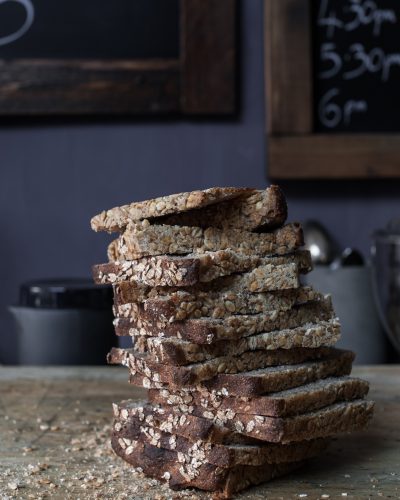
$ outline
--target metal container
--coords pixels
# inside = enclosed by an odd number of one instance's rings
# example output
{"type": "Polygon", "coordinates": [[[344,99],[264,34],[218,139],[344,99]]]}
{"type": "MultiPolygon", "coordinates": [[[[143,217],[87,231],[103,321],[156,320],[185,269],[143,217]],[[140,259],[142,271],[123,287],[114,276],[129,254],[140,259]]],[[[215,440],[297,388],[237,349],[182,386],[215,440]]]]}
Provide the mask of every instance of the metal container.
{"type": "Polygon", "coordinates": [[[335,311],[341,322],[342,328],[341,338],[336,347],[353,350],[356,354],[356,364],[368,364],[385,363],[387,359],[387,342],[379,318],[373,295],[371,270],[370,266],[346,266],[335,268],[324,266],[315,266],[315,270],[307,276],[307,282],[321,292],[331,294],[335,311]]]}
{"type": "Polygon", "coordinates": [[[19,364],[28,365],[96,365],[105,363],[107,353],[116,342],[112,321],[112,287],[97,287],[90,280],[74,279],[53,279],[28,282],[20,286],[20,301],[18,306],[8,307],[16,323],[19,364]]]}
{"type": "Polygon", "coordinates": [[[375,297],[382,323],[392,344],[400,354],[400,220],[396,220],[389,223],[385,229],[376,231],[373,235],[373,244],[371,249],[371,253],[373,265],[373,272],[375,297]]]}

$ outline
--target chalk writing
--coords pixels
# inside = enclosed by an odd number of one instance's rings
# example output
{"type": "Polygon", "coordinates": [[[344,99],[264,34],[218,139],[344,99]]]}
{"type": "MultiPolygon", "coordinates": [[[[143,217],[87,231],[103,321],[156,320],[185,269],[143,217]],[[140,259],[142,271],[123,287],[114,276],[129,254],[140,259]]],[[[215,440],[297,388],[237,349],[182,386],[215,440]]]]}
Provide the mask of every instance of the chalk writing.
{"type": "Polygon", "coordinates": [[[12,33],[5,36],[0,37],[0,46],[11,44],[19,39],[29,30],[33,23],[35,14],[34,7],[31,0],[0,0],[0,5],[3,4],[12,2],[21,5],[25,10],[25,20],[21,27],[16,31],[12,33]]]}
{"type": "Polygon", "coordinates": [[[400,84],[400,38],[393,43],[393,30],[399,30],[399,4],[390,0],[382,2],[371,0],[317,0],[316,9],[316,20],[319,36],[319,41],[316,57],[317,98],[316,109],[317,118],[322,126],[327,129],[350,130],[355,119],[360,127],[360,115],[367,115],[373,107],[375,116],[377,107],[376,102],[383,93],[382,101],[389,98],[385,86],[393,85],[397,78],[400,84]],[[388,31],[392,30],[389,37],[388,31]]]}

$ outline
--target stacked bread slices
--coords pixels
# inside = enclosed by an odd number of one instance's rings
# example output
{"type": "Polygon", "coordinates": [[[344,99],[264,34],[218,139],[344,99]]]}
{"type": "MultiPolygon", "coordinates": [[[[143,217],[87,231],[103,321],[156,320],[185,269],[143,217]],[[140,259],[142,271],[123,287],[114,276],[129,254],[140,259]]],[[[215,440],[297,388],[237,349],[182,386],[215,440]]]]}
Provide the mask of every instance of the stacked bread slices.
{"type": "Polygon", "coordinates": [[[192,487],[215,492],[226,498],[247,487],[290,472],[324,450],[333,436],[363,428],[372,416],[373,403],[365,400],[369,384],[350,376],[354,354],[333,348],[340,335],[340,326],[329,297],[301,284],[301,275],[309,272],[312,266],[309,252],[301,249],[304,241],[299,223],[285,224],[287,212],[284,196],[278,187],[272,186],[265,190],[218,188],[173,195],[111,209],[93,218],[91,227],[96,231],[120,232],[119,237],[108,246],[109,263],[93,266],[94,280],[100,284],[110,283],[114,286],[116,335],[131,336],[133,347],[128,349],[112,349],[108,362],[128,366],[131,384],[149,389],[147,402],[123,401],[114,405],[115,418],[112,445],[117,454],[150,477],[165,481],[174,489],[192,487]]]}

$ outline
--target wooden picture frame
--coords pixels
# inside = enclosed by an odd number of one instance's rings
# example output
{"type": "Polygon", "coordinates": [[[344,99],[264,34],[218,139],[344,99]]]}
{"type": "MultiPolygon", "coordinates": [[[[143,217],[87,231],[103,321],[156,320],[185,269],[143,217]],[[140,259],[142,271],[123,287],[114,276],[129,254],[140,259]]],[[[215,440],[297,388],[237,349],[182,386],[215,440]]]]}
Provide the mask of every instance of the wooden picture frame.
{"type": "Polygon", "coordinates": [[[313,114],[313,94],[311,0],[264,0],[266,105],[267,109],[268,160],[268,175],[273,179],[334,179],[395,178],[400,177],[400,134],[376,133],[362,133],[336,134],[314,133],[313,114]]]}
{"type": "Polygon", "coordinates": [[[237,111],[236,36],[237,0],[180,0],[180,55],[178,59],[158,60],[78,60],[30,59],[0,60],[0,116],[100,115],[231,115],[237,111]]]}

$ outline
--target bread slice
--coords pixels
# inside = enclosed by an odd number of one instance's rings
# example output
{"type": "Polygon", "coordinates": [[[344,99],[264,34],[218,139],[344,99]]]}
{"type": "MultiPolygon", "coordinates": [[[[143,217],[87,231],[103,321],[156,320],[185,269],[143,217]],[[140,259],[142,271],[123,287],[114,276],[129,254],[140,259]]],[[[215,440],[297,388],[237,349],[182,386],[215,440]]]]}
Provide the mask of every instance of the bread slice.
{"type": "Polygon", "coordinates": [[[237,413],[234,415],[229,412],[213,412],[193,405],[193,415],[200,416],[210,419],[219,425],[223,425],[244,435],[271,442],[286,443],[331,436],[341,433],[360,430],[366,427],[373,415],[374,402],[359,399],[357,400],[341,402],[330,405],[318,410],[284,418],[237,413]]]}
{"type": "Polygon", "coordinates": [[[166,338],[171,337],[185,340],[199,344],[210,344],[217,341],[238,339],[259,333],[298,327],[312,321],[327,320],[333,316],[330,298],[322,295],[307,287],[298,289],[289,294],[278,292],[270,301],[268,296],[258,295],[249,299],[247,305],[244,298],[235,300],[234,304],[241,307],[239,311],[253,314],[238,314],[220,319],[209,317],[166,323],[145,312],[142,306],[136,304],[120,306],[115,311],[123,313],[126,317],[118,316],[114,321],[115,330],[117,335],[130,335],[134,337],[146,337],[150,336],[166,338]]]}
{"type": "Polygon", "coordinates": [[[91,226],[94,231],[103,231],[114,232],[122,230],[126,227],[129,222],[134,221],[151,218],[156,218],[170,214],[196,209],[245,195],[255,195],[257,191],[246,188],[233,188],[229,187],[223,188],[216,187],[200,191],[187,192],[165,196],[140,202],[136,202],[104,211],[92,218],[91,222],[91,226]]]}
{"type": "Polygon", "coordinates": [[[113,425],[113,434],[119,441],[121,448],[130,452],[129,446],[132,446],[132,441],[138,441],[160,448],[173,451],[180,454],[180,459],[185,458],[185,462],[189,463],[192,457],[196,457],[199,462],[211,464],[223,468],[229,468],[239,465],[247,465],[258,466],[264,464],[293,462],[313,457],[325,450],[330,442],[328,438],[303,441],[298,443],[284,445],[275,443],[241,444],[215,444],[201,441],[194,435],[191,440],[184,437],[159,430],[148,424],[145,420],[141,421],[136,415],[125,420],[116,418],[113,425]]]}
{"type": "Polygon", "coordinates": [[[173,451],[167,450],[132,440],[130,445],[124,448],[120,445],[125,442],[112,435],[112,447],[116,454],[135,467],[139,467],[148,476],[168,483],[169,487],[173,489],[195,488],[212,492],[218,492],[218,499],[232,498],[232,495],[252,485],[256,485],[288,473],[300,467],[302,462],[275,464],[264,464],[260,466],[250,466],[242,465],[224,469],[208,463],[199,463],[194,457],[187,463],[183,461],[186,457],[173,451]],[[132,449],[131,453],[126,452],[132,449]]]}
{"type": "MultiPolygon", "coordinates": [[[[274,311],[276,317],[279,312],[291,310],[297,304],[302,304],[304,310],[314,310],[318,314],[319,310],[330,313],[330,317],[334,316],[331,297],[310,293],[306,290],[294,290],[282,290],[269,292],[251,293],[247,292],[239,293],[232,292],[212,293],[206,294],[200,293],[196,296],[192,296],[184,292],[175,292],[168,296],[156,297],[147,299],[142,303],[131,303],[118,305],[113,307],[114,314],[117,318],[133,318],[132,326],[140,324],[140,328],[148,326],[150,331],[157,327],[159,331],[163,332],[164,328],[174,322],[193,319],[221,319],[241,315],[270,314],[274,311]],[[310,297],[317,299],[311,302],[302,300],[310,297]]],[[[309,313],[309,322],[317,321],[309,313]]],[[[114,322],[118,325],[118,321],[114,322]]]]}
{"type": "MultiPolygon", "coordinates": [[[[273,271],[273,268],[277,266],[286,266],[293,263],[296,264],[298,272],[302,274],[309,273],[312,269],[312,264],[310,252],[306,250],[297,250],[296,252],[282,256],[275,256],[267,257],[262,259],[262,264],[251,271],[219,278],[207,283],[200,283],[194,286],[184,287],[151,287],[128,281],[119,283],[114,285],[114,290],[115,304],[118,305],[135,302],[143,302],[150,298],[170,296],[179,291],[189,294],[193,300],[200,300],[202,296],[218,292],[229,292],[242,293],[250,291],[255,293],[269,291],[277,288],[276,282],[278,277],[273,271]]],[[[281,289],[285,285],[282,279],[279,283],[281,289]]]]}
{"type": "Polygon", "coordinates": [[[184,257],[170,256],[145,257],[138,260],[115,262],[96,265],[92,267],[94,281],[98,284],[116,284],[124,281],[135,282],[153,287],[158,286],[190,286],[198,283],[211,281],[219,277],[229,275],[236,272],[243,272],[258,266],[260,262],[260,258],[256,256],[245,256],[229,250],[222,250],[215,252],[209,252],[202,254],[192,254],[184,257]]]}
{"type": "Polygon", "coordinates": [[[307,348],[314,348],[333,345],[340,339],[340,322],[336,318],[328,320],[310,323],[294,328],[260,333],[228,342],[218,341],[211,344],[197,344],[173,337],[164,338],[160,337],[136,337],[134,344],[136,350],[150,353],[153,359],[161,363],[176,365],[184,365],[209,360],[223,355],[228,356],[237,356],[247,351],[262,350],[290,349],[302,347],[307,348]]]}
{"type": "Polygon", "coordinates": [[[139,223],[132,223],[128,225],[124,233],[120,236],[114,249],[114,256],[118,260],[133,260],[148,256],[154,256],[166,254],[180,254],[203,253],[207,251],[215,251],[229,249],[241,254],[265,256],[270,255],[282,255],[292,252],[304,244],[303,235],[300,224],[289,224],[269,233],[253,233],[236,229],[226,231],[211,227],[204,230],[200,227],[157,225],[151,225],[147,219],[139,223]]]}
{"type": "Polygon", "coordinates": [[[226,230],[233,229],[237,229],[251,231],[257,229],[269,229],[279,227],[285,222],[287,215],[287,210],[286,201],[282,192],[278,186],[272,186],[264,190],[254,192],[232,200],[188,212],[170,215],[160,218],[157,222],[162,224],[186,226],[196,226],[204,228],[213,227],[226,230]]]}
{"type": "Polygon", "coordinates": [[[125,400],[113,405],[114,418],[121,422],[136,418],[145,425],[149,426],[160,431],[178,435],[192,441],[194,440],[206,442],[223,444],[227,443],[242,444],[255,444],[255,440],[231,430],[226,427],[214,424],[211,420],[193,415],[174,415],[171,411],[167,411],[160,407],[156,406],[152,406],[143,401],[131,400],[125,400]]]}
{"type": "Polygon", "coordinates": [[[258,440],[284,444],[306,440],[328,437],[341,433],[360,430],[366,426],[372,417],[374,402],[358,399],[352,401],[335,403],[318,410],[284,418],[225,412],[221,412],[216,415],[209,410],[192,405],[191,413],[182,413],[177,406],[154,406],[149,405],[130,407],[127,416],[131,414],[136,416],[144,422],[163,431],[183,435],[182,429],[186,427],[186,433],[195,425],[202,427],[206,425],[198,421],[210,422],[222,433],[232,431],[258,440]]]}
{"type": "Polygon", "coordinates": [[[192,388],[195,386],[200,390],[216,391],[225,396],[253,397],[267,393],[281,391],[317,381],[329,377],[337,377],[350,374],[354,355],[351,351],[344,351],[332,348],[280,350],[269,353],[264,351],[243,354],[244,361],[242,365],[238,357],[228,363],[223,359],[218,359],[213,362],[195,364],[184,367],[177,367],[160,364],[149,363],[145,355],[138,355],[131,350],[113,348],[108,359],[111,364],[122,364],[130,368],[130,383],[148,389],[161,389],[180,390],[184,387],[192,388]],[[257,362],[265,367],[231,374],[222,373],[212,376],[218,370],[220,362],[233,371],[237,362],[238,370],[257,362]]]}
{"type": "Polygon", "coordinates": [[[277,294],[269,293],[254,294],[248,291],[238,293],[234,291],[212,292],[202,292],[192,295],[184,291],[173,292],[169,295],[151,297],[140,303],[127,303],[114,306],[114,314],[118,317],[127,317],[134,316],[150,323],[168,323],[187,319],[205,317],[221,318],[235,314],[253,314],[269,310],[278,310],[284,308],[286,303],[290,303],[291,295],[279,293],[287,288],[294,289],[299,287],[298,273],[294,263],[286,266],[272,266],[271,276],[277,276],[278,280],[273,285],[271,280],[271,287],[283,285],[277,294]]]}
{"type": "Polygon", "coordinates": [[[330,377],[337,377],[351,374],[352,364],[354,357],[354,352],[332,348],[331,347],[330,354],[319,360],[302,363],[295,365],[285,365],[269,367],[250,371],[245,373],[233,374],[220,374],[212,379],[206,381],[202,384],[210,391],[214,390],[219,391],[225,396],[231,396],[250,397],[268,393],[281,391],[303,385],[330,377]]]}
{"type": "Polygon", "coordinates": [[[154,404],[176,406],[184,413],[190,412],[193,405],[218,415],[245,413],[249,415],[256,415],[276,417],[285,417],[317,410],[334,403],[364,398],[368,393],[369,385],[365,380],[345,376],[343,377],[331,377],[294,388],[250,398],[240,397],[226,397],[216,391],[208,391],[204,388],[196,389],[182,389],[178,391],[172,391],[168,389],[149,389],[149,401],[154,404]]]}
{"type": "Polygon", "coordinates": [[[139,373],[146,377],[139,385],[149,388],[152,381],[177,387],[194,385],[210,379],[222,373],[237,373],[246,372],[270,366],[296,364],[306,361],[320,359],[332,354],[331,348],[308,349],[302,348],[287,350],[282,349],[271,351],[258,350],[245,352],[239,356],[222,356],[205,362],[182,366],[174,366],[162,364],[155,361],[146,353],[139,353],[132,349],[113,348],[107,357],[109,364],[121,364],[129,367],[131,374],[139,373]]]}

